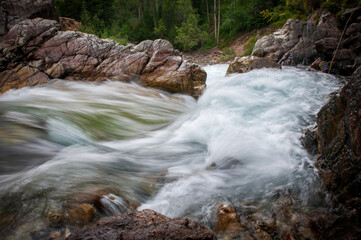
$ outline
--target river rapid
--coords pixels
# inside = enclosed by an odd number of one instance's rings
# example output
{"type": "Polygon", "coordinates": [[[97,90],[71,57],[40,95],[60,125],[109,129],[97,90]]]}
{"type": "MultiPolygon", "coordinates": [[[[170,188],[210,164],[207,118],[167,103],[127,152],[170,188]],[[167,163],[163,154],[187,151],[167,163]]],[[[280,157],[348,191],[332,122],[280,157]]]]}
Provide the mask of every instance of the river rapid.
{"type": "MultiPolygon", "coordinates": [[[[107,82],[94,84],[57,80],[42,86],[12,90],[0,96],[0,233],[6,239],[41,239],[49,229],[47,218],[50,211],[58,211],[67,215],[67,204],[75,194],[99,188],[112,189],[112,193],[103,198],[104,211],[96,214],[96,219],[131,210],[136,206],[140,209],[152,209],[170,217],[188,217],[208,226],[214,230],[217,214],[217,207],[222,203],[232,204],[238,211],[245,213],[245,209],[257,209],[251,213],[261,212],[265,216],[272,216],[272,204],[282,197],[292,196],[293,201],[297,201],[300,208],[321,211],[328,208],[327,196],[320,187],[317,172],[310,157],[300,142],[300,138],[307,128],[315,123],[315,115],[326,102],[329,94],[341,88],[339,82],[334,76],[287,67],[282,70],[270,69],[255,70],[244,74],[235,74],[225,77],[226,65],[205,66],[208,75],[206,91],[197,101],[188,96],[166,93],[132,84],[116,82],[107,82]]],[[[77,226],[66,221],[60,231],[72,231],[77,226]]]]}

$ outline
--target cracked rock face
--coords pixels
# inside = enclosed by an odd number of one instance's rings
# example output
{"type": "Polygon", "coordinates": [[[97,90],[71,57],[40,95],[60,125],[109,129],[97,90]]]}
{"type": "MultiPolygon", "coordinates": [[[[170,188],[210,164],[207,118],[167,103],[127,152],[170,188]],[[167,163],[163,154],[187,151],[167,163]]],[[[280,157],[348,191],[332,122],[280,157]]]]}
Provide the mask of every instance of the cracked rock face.
{"type": "Polygon", "coordinates": [[[317,147],[319,154],[316,161],[320,176],[326,189],[333,193],[333,202],[337,207],[340,202],[343,206],[341,213],[343,213],[338,219],[334,220],[330,226],[324,229],[321,228],[322,239],[359,239],[361,232],[361,165],[361,101],[361,65],[349,80],[347,85],[342,88],[340,92],[333,94],[328,103],[321,109],[317,115],[317,128],[313,129],[312,137],[312,141],[304,146],[311,151],[317,147]]]}
{"type": "Polygon", "coordinates": [[[286,23],[283,27],[274,33],[266,36],[258,40],[255,45],[252,56],[264,57],[278,63],[288,65],[296,65],[300,64],[309,65],[319,56],[314,43],[322,39],[329,38],[333,38],[338,39],[341,34],[337,26],[335,19],[325,15],[326,16],[321,16],[321,19],[318,25],[313,23],[290,19],[286,23]]]}
{"type": "Polygon", "coordinates": [[[361,8],[347,9],[341,16],[341,21],[336,21],[336,18],[329,11],[323,11],[321,15],[316,14],[318,22],[310,17],[308,22],[290,19],[286,23],[282,28],[275,32],[259,39],[256,43],[253,51],[252,56],[265,58],[283,65],[311,65],[312,68],[326,72],[332,69],[331,73],[347,76],[351,76],[360,64],[361,44],[361,8]],[[350,19],[341,42],[340,41],[342,29],[344,29],[348,19],[350,19]],[[331,61],[334,56],[334,61],[331,68],[331,61]],[[341,43],[336,51],[339,42],[341,43]]]}
{"type": "Polygon", "coordinates": [[[110,240],[121,239],[161,239],[190,240],[215,240],[216,238],[214,234],[207,228],[193,221],[183,218],[170,218],[151,210],[145,210],[141,211],[121,214],[100,222],[95,226],[84,228],[73,233],[66,239],[70,240],[91,239],[106,239],[110,240]]]}
{"type": "MultiPolygon", "coordinates": [[[[109,39],[100,39],[94,35],[71,31],[61,31],[61,26],[56,21],[38,18],[25,20],[16,25],[1,39],[0,48],[0,70],[11,73],[16,66],[23,65],[28,65],[45,73],[50,78],[60,78],[72,80],[97,81],[109,80],[126,81],[135,81],[144,86],[151,87],[174,93],[183,93],[198,97],[205,88],[206,74],[204,70],[198,66],[183,60],[179,51],[174,49],[170,42],[160,39],[154,41],[146,40],[137,45],[122,46],[109,39]]],[[[10,79],[1,84],[9,87],[0,89],[0,93],[12,88],[16,88],[16,79],[10,79]]]]}
{"type": "Polygon", "coordinates": [[[15,25],[21,21],[26,19],[30,19],[38,17],[55,20],[59,21],[59,18],[55,9],[54,4],[54,0],[44,0],[40,1],[28,0],[0,0],[0,36],[4,35],[15,25]]]}

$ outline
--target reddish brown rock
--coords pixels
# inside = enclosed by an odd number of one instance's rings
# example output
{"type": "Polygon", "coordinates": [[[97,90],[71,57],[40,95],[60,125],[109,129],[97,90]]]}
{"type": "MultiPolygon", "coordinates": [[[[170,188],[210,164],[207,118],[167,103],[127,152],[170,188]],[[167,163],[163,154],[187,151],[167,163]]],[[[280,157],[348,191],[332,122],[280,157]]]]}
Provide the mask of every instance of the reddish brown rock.
{"type": "Polygon", "coordinates": [[[211,240],[216,239],[215,235],[207,228],[193,221],[183,218],[176,218],[172,219],[151,210],[143,210],[143,211],[121,214],[100,222],[95,226],[84,228],[73,233],[67,238],[68,240],[95,239],[105,239],[109,240],[124,239],[167,239],[184,240],[207,239],[211,240]]]}
{"type": "Polygon", "coordinates": [[[166,40],[159,39],[154,41],[148,40],[142,42],[136,46],[132,45],[122,46],[109,39],[100,39],[94,35],[71,31],[61,31],[61,26],[55,21],[38,18],[23,21],[13,27],[8,34],[3,37],[0,46],[0,69],[12,69],[15,65],[28,63],[32,66],[36,66],[40,70],[47,73],[52,78],[63,78],[71,80],[98,81],[106,80],[127,81],[136,81],[145,86],[159,89],[174,93],[184,93],[196,97],[200,95],[205,87],[206,75],[205,71],[198,66],[185,61],[177,50],[166,40]]]}
{"type": "Polygon", "coordinates": [[[26,66],[27,67],[22,67],[20,66],[16,68],[11,70],[7,70],[3,72],[0,73],[0,93],[3,93],[10,89],[18,89],[24,87],[30,87],[42,84],[47,82],[50,80],[48,76],[44,73],[39,70],[39,69],[26,66]]]}
{"type": "Polygon", "coordinates": [[[65,218],[64,214],[60,212],[57,210],[52,210],[54,211],[50,211],[47,215],[47,220],[49,227],[53,227],[56,228],[61,227],[63,226],[65,222],[65,218]]]}
{"type": "Polygon", "coordinates": [[[108,209],[106,205],[111,203],[114,204],[115,198],[121,199],[123,205],[112,206],[117,208],[117,210],[123,212],[134,211],[138,206],[137,204],[126,199],[122,199],[117,196],[117,192],[115,189],[107,188],[101,188],[98,187],[94,188],[83,189],[82,191],[76,192],[67,200],[67,209],[73,209],[84,203],[89,204],[94,207],[97,212],[104,215],[110,214],[108,209]]]}
{"type": "Polygon", "coordinates": [[[216,228],[216,233],[221,236],[225,238],[227,238],[234,239],[232,238],[241,239],[245,239],[245,240],[249,239],[253,239],[251,235],[247,232],[247,230],[243,224],[241,224],[239,220],[235,209],[231,206],[224,205],[222,204],[219,209],[218,214],[216,228]]]}
{"type": "Polygon", "coordinates": [[[309,66],[312,68],[316,70],[320,70],[320,63],[323,61],[322,58],[318,58],[309,66]]]}
{"type": "Polygon", "coordinates": [[[324,177],[326,186],[330,190],[335,193],[338,199],[350,208],[361,207],[361,197],[360,193],[361,185],[361,116],[361,76],[357,70],[353,77],[347,85],[343,88],[339,94],[335,94],[330,100],[328,104],[324,106],[318,114],[317,125],[318,123],[318,129],[317,133],[320,153],[322,154],[317,163],[321,171],[321,176],[329,176],[324,177]]]}
{"type": "Polygon", "coordinates": [[[270,68],[281,69],[281,65],[264,58],[261,58],[253,56],[245,56],[247,57],[235,58],[230,64],[227,70],[227,74],[236,73],[243,73],[256,69],[266,68],[270,68]]]}
{"type": "Polygon", "coordinates": [[[320,111],[317,116],[317,138],[318,148],[321,155],[317,159],[316,164],[319,170],[324,186],[333,194],[333,201],[336,206],[340,203],[347,208],[343,211],[343,215],[334,221],[326,228],[319,231],[324,239],[340,239],[340,236],[345,236],[345,239],[358,239],[361,233],[360,223],[361,219],[359,212],[361,212],[361,100],[361,67],[359,67],[347,84],[340,92],[333,95],[330,100],[320,111]]]}
{"type": "Polygon", "coordinates": [[[56,11],[53,0],[43,0],[39,1],[29,0],[2,0],[0,4],[0,36],[4,35],[16,24],[26,19],[32,19],[38,17],[60,21],[56,11]]]}
{"type": "Polygon", "coordinates": [[[75,31],[76,31],[80,28],[81,24],[81,23],[73,19],[65,17],[60,17],[60,21],[64,26],[66,30],[75,31]]]}
{"type": "Polygon", "coordinates": [[[87,203],[83,203],[68,210],[68,214],[70,218],[74,223],[81,224],[90,222],[94,216],[95,212],[95,210],[93,206],[87,203]]]}

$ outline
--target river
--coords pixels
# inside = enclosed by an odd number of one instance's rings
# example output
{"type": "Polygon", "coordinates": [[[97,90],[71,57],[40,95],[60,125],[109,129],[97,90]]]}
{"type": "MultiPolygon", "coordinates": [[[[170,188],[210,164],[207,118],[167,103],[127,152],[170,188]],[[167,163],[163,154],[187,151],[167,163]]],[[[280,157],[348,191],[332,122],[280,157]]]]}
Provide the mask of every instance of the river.
{"type": "MultiPolygon", "coordinates": [[[[205,66],[208,75],[207,89],[198,101],[188,96],[166,93],[132,84],[116,82],[107,82],[94,84],[59,80],[41,86],[10,91],[0,96],[0,233],[7,239],[42,239],[38,233],[48,228],[46,217],[51,210],[66,212],[67,203],[72,196],[89,189],[102,188],[114,189],[112,196],[104,200],[105,211],[95,216],[102,217],[131,210],[125,202],[129,202],[141,209],[149,208],[171,217],[187,216],[214,229],[217,207],[221,203],[229,203],[237,207],[266,205],[278,196],[291,195],[299,201],[302,208],[327,208],[327,196],[321,189],[316,170],[308,154],[300,143],[300,138],[306,129],[315,123],[315,115],[326,102],[328,94],[341,88],[338,80],[330,75],[286,67],[282,70],[262,69],[243,74],[235,74],[225,77],[226,65],[205,66]]],[[[71,224],[66,223],[66,228],[75,229],[71,224]]]]}

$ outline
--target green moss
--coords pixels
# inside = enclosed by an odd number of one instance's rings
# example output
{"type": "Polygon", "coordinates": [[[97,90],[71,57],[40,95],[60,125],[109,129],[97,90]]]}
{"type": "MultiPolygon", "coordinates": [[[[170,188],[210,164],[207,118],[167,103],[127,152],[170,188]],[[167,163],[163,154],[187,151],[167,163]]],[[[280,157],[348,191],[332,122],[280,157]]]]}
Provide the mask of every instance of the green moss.
{"type": "Polygon", "coordinates": [[[222,56],[217,60],[220,62],[225,62],[231,60],[233,60],[236,56],[236,55],[233,49],[227,48],[229,47],[225,47],[222,49],[223,55],[224,56],[222,56]]]}
{"type": "Polygon", "coordinates": [[[251,55],[255,45],[256,41],[258,40],[256,36],[254,35],[252,35],[246,43],[245,47],[246,49],[242,56],[247,56],[251,55]]]}
{"type": "Polygon", "coordinates": [[[235,52],[234,54],[224,56],[220,57],[218,61],[221,62],[226,62],[230,60],[233,60],[236,56],[235,52]]]}

